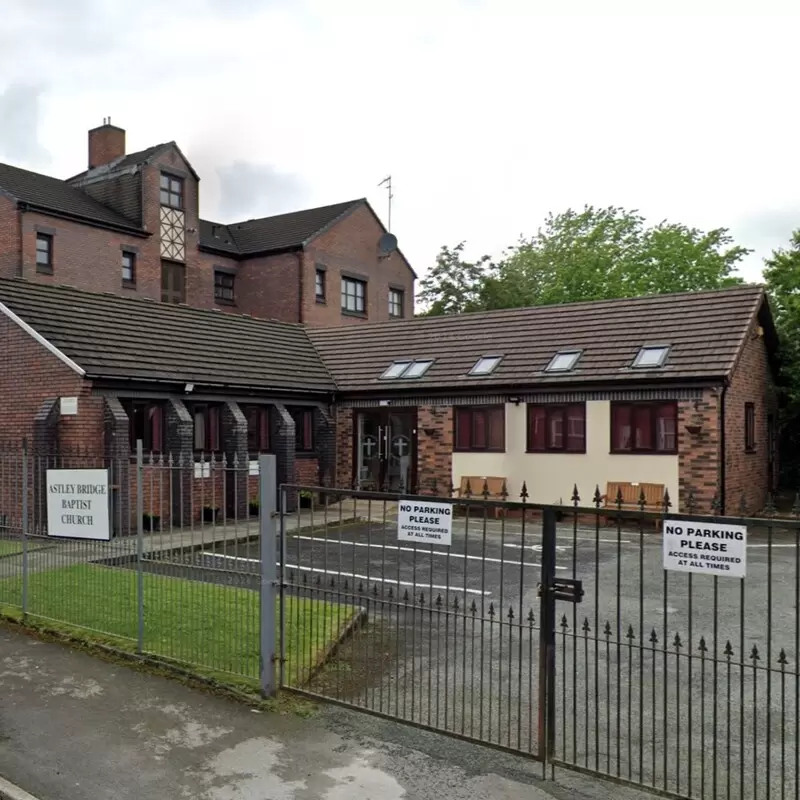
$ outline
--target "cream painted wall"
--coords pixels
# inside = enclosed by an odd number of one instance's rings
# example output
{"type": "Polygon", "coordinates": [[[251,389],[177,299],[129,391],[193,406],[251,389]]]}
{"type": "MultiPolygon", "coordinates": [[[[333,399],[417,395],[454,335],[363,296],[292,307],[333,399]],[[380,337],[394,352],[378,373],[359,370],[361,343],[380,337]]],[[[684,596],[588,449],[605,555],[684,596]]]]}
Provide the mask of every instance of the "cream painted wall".
{"type": "Polygon", "coordinates": [[[570,503],[574,484],[578,485],[582,505],[589,506],[597,485],[604,494],[607,481],[648,482],[664,484],[672,498],[678,497],[678,455],[610,455],[610,401],[588,401],[586,405],[587,452],[583,454],[551,453],[526,453],[526,405],[506,404],[506,453],[452,453],[453,485],[458,487],[462,476],[498,476],[507,478],[510,499],[517,500],[524,480],[527,485],[530,503],[570,503]]]}

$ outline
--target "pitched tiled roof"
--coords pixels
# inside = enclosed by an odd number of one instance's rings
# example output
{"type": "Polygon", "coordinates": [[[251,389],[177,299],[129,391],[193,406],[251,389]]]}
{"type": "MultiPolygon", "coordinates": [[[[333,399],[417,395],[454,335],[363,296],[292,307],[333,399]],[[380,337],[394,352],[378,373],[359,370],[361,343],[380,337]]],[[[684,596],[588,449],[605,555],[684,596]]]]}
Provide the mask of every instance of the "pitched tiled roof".
{"type": "Polygon", "coordinates": [[[88,292],[67,287],[37,284],[17,279],[0,279],[0,301],[37,332],[86,371],[88,377],[95,377],[294,391],[333,391],[333,383],[302,326],[225,313],[165,304],[156,301],[88,292]]]}
{"type": "Polygon", "coordinates": [[[762,287],[747,286],[724,290],[561,305],[439,317],[420,317],[408,320],[308,331],[340,391],[375,390],[389,393],[397,389],[502,386],[546,386],[554,384],[604,384],[641,379],[717,379],[726,376],[732,368],[749,323],[765,299],[762,287]],[[381,380],[380,376],[395,359],[436,359],[421,379],[381,380]],[[631,369],[631,365],[639,349],[646,344],[671,346],[665,365],[659,369],[631,369]],[[556,351],[571,349],[583,350],[573,372],[556,374],[543,372],[556,351]],[[504,357],[492,374],[482,377],[467,375],[479,357],[498,354],[504,357]]]}
{"type": "Polygon", "coordinates": [[[59,179],[0,163],[0,188],[21,201],[46,210],[99,223],[132,229],[136,228],[135,223],[92,198],[82,190],[74,187],[59,179]]]}
{"type": "Polygon", "coordinates": [[[217,237],[213,235],[212,228],[216,223],[200,220],[200,246],[244,255],[298,247],[345,214],[366,201],[360,199],[352,201],[246,221],[217,227],[217,237]]]}
{"type": "Polygon", "coordinates": [[[145,162],[164,148],[170,146],[178,147],[175,142],[167,142],[149,147],[137,152],[124,155],[116,160],[82,172],[67,179],[67,182],[72,183],[78,182],[86,178],[90,179],[96,176],[119,171],[131,167],[137,166],[145,162]]]}

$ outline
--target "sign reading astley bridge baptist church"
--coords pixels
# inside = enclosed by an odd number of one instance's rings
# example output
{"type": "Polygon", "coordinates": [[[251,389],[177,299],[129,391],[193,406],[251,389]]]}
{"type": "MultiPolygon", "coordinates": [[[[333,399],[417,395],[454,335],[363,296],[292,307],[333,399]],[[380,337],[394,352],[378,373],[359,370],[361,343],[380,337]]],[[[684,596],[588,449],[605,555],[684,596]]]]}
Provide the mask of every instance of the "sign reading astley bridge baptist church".
{"type": "Polygon", "coordinates": [[[110,540],[108,481],[108,469],[48,469],[47,474],[47,497],[48,531],[49,536],[100,540],[110,540]]]}
{"type": "Polygon", "coordinates": [[[745,578],[746,572],[747,527],[720,523],[696,522],[677,519],[666,519],[664,523],[663,546],[663,569],[728,577],[745,578]]]}

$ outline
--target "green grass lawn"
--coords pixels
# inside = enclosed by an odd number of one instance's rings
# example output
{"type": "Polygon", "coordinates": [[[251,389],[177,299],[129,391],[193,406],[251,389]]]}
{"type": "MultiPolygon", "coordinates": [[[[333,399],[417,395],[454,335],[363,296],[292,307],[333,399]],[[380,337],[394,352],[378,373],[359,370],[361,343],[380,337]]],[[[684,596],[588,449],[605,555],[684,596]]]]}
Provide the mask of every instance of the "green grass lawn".
{"type": "MultiPolygon", "coordinates": [[[[258,686],[259,666],[259,594],[252,590],[145,573],[144,578],[144,650],[148,653],[187,664],[200,673],[252,688],[258,686]]],[[[137,635],[137,573],[133,570],[86,564],[29,574],[28,611],[31,616],[43,618],[48,627],[71,634],[85,641],[107,643],[126,650],[135,651],[137,635]]],[[[308,599],[286,598],[286,673],[292,686],[302,683],[318,660],[352,617],[352,608],[308,599]]],[[[5,614],[19,618],[22,586],[21,576],[0,580],[0,607],[5,614]]]]}
{"type": "Polygon", "coordinates": [[[22,541],[0,540],[0,557],[20,553],[23,551],[22,541]]]}

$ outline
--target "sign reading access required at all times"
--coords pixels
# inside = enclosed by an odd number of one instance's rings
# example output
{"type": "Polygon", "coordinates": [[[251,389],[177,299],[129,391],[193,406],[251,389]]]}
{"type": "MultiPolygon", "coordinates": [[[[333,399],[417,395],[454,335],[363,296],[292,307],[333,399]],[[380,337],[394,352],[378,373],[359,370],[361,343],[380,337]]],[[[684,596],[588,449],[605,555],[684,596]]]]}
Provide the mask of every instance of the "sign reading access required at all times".
{"type": "Polygon", "coordinates": [[[696,522],[668,518],[664,522],[663,547],[663,569],[728,577],[744,578],[746,574],[746,562],[747,530],[746,526],[718,523],[696,522]]]}
{"type": "Polygon", "coordinates": [[[110,540],[108,481],[108,469],[47,469],[47,492],[48,535],[59,537],[102,540],[110,540]]]}
{"type": "Polygon", "coordinates": [[[452,506],[447,503],[428,502],[422,501],[418,502],[404,500],[399,503],[398,516],[398,540],[416,542],[422,544],[436,544],[450,546],[452,537],[452,506]]]}

